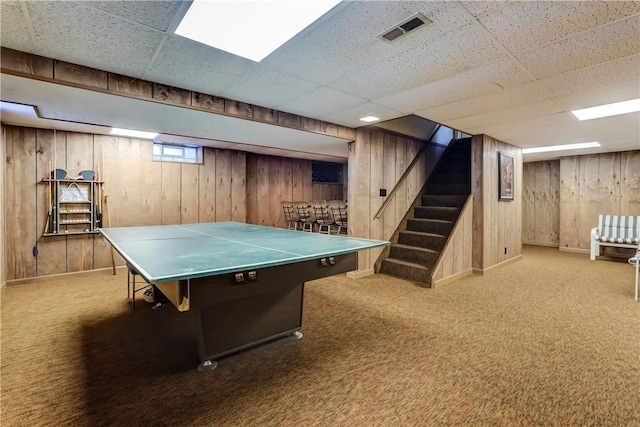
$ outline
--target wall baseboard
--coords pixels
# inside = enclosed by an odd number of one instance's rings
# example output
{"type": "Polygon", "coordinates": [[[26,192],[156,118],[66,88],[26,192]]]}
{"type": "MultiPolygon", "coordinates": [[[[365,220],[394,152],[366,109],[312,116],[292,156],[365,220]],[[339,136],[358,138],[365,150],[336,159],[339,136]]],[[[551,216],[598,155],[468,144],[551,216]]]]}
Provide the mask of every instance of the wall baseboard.
{"type": "MultiPolygon", "coordinates": [[[[39,283],[53,278],[65,276],[70,275],[74,275],[89,274],[106,270],[111,271],[113,267],[107,267],[105,268],[87,270],[74,272],[54,274],[52,275],[42,276],[26,278],[9,280],[6,283],[7,286],[24,285],[24,284],[39,283]]],[[[126,269],[126,266],[117,266],[116,269],[118,270],[122,269],[126,269]]]]}
{"type": "Polygon", "coordinates": [[[560,251],[585,254],[590,254],[590,249],[575,248],[569,247],[560,247],[559,249],[560,251]]]}
{"type": "Polygon", "coordinates": [[[474,273],[474,269],[470,268],[469,269],[459,272],[447,277],[438,280],[433,282],[431,287],[436,288],[447,284],[455,281],[463,277],[465,277],[473,274],[474,273]]]}
{"type": "Polygon", "coordinates": [[[523,240],[523,245],[538,246],[548,247],[552,247],[559,248],[559,243],[549,243],[529,242],[524,242],[523,240]]]}
{"type": "Polygon", "coordinates": [[[353,279],[358,279],[360,278],[369,276],[374,274],[376,272],[375,271],[372,267],[371,269],[359,270],[348,272],[346,274],[347,277],[353,279]]]}
{"type": "Polygon", "coordinates": [[[474,274],[478,274],[482,275],[487,272],[497,268],[502,267],[509,264],[514,262],[519,261],[522,259],[522,255],[518,255],[514,257],[499,263],[491,266],[484,269],[474,268],[473,269],[474,274]]]}

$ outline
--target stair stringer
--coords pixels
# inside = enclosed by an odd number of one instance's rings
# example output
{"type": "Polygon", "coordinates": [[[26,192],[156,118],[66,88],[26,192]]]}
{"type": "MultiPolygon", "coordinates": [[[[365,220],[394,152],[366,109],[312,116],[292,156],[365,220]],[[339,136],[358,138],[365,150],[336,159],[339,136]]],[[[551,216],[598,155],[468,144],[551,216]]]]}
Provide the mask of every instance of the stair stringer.
{"type": "MultiPolygon", "coordinates": [[[[427,187],[429,180],[427,177],[422,188],[418,193],[412,204],[407,210],[404,216],[397,226],[393,234],[389,240],[390,245],[385,246],[374,265],[375,273],[380,273],[382,262],[382,260],[388,258],[391,250],[391,245],[397,244],[400,232],[407,229],[407,221],[414,218],[414,212],[416,207],[421,206],[421,201],[423,194],[427,187]]],[[[435,167],[434,169],[429,176],[435,172],[435,167]]]]}
{"type": "Polygon", "coordinates": [[[431,287],[434,288],[453,281],[473,273],[472,263],[473,209],[473,196],[471,193],[467,198],[441,253],[434,266],[431,277],[431,287]]]}

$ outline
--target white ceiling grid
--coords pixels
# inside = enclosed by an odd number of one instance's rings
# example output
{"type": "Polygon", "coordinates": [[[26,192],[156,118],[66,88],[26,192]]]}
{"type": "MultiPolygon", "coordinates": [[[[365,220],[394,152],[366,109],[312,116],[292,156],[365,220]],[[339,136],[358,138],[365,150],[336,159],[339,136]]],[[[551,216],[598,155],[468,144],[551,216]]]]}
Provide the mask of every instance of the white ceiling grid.
{"type": "MultiPolygon", "coordinates": [[[[598,152],[640,149],[639,114],[628,114],[616,119],[599,119],[590,123],[577,121],[568,110],[634,98],[640,96],[640,1],[346,1],[258,64],[174,35],[172,31],[189,4],[183,1],[1,1],[1,46],[100,69],[354,127],[361,126],[360,117],[373,114],[384,120],[414,114],[472,134],[485,133],[516,146],[527,147],[597,140],[605,145],[598,152]],[[378,35],[419,11],[433,22],[389,43],[378,35]]],[[[180,124],[165,123],[163,132],[176,134],[180,124]]],[[[154,119],[140,116],[138,126],[145,128],[154,119]]],[[[220,139],[214,131],[211,140],[220,139]]],[[[299,151],[311,153],[303,146],[299,151]]]]}

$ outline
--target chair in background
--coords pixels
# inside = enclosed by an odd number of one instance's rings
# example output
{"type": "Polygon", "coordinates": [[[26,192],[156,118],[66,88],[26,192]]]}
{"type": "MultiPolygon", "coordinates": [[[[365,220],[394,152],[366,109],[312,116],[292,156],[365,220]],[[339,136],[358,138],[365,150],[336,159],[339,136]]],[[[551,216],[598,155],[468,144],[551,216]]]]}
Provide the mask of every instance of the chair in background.
{"type": "Polygon", "coordinates": [[[321,233],[331,234],[331,226],[335,223],[332,215],[329,209],[329,206],[326,201],[320,201],[313,204],[314,213],[315,213],[316,222],[318,225],[318,232],[321,233]]]}
{"type": "Polygon", "coordinates": [[[315,215],[313,215],[310,204],[307,202],[296,202],[296,208],[298,215],[300,221],[302,225],[302,231],[306,231],[313,232],[315,222],[315,215]]]}
{"type": "Polygon", "coordinates": [[[283,210],[284,216],[288,226],[288,229],[298,230],[298,224],[301,224],[300,219],[294,207],[294,202],[283,201],[281,203],[283,210]]]}
{"type": "Polygon", "coordinates": [[[330,209],[333,217],[334,223],[337,227],[337,234],[342,234],[342,230],[344,229],[344,234],[348,234],[348,228],[347,205],[345,202],[339,201],[330,201],[330,209]]]}

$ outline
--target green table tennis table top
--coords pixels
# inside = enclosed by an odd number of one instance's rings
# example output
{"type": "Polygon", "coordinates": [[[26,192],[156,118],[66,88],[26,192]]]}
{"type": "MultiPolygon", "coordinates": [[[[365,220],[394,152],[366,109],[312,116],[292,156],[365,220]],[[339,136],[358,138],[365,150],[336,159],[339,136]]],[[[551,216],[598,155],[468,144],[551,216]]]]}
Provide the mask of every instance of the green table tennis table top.
{"type": "Polygon", "coordinates": [[[275,266],[350,253],[389,245],[387,241],[373,240],[306,232],[234,222],[199,223],[198,224],[105,228],[99,230],[125,260],[133,268],[149,283],[155,283],[196,278],[275,266]]]}

